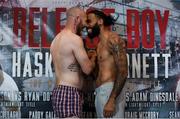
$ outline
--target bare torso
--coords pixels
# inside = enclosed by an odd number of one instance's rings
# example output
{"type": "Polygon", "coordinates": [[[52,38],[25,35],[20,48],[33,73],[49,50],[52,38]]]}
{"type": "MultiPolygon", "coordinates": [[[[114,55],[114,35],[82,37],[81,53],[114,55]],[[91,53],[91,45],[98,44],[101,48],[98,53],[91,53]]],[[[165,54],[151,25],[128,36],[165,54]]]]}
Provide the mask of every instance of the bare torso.
{"type": "Polygon", "coordinates": [[[98,64],[99,68],[98,77],[96,81],[96,87],[98,87],[103,84],[107,82],[113,82],[115,80],[116,74],[116,70],[114,60],[112,55],[109,51],[108,47],[108,43],[106,42],[102,42],[100,41],[97,48],[97,52],[98,64]]]}
{"type": "Polygon", "coordinates": [[[80,80],[80,69],[79,65],[76,60],[72,50],[74,39],[75,41],[77,36],[78,38],[78,36],[69,31],[64,30],[60,33],[59,33],[53,41],[51,47],[51,52],[55,70],[56,78],[56,85],[64,85],[74,87],[81,89],[82,87],[83,82],[81,78],[80,80]]]}

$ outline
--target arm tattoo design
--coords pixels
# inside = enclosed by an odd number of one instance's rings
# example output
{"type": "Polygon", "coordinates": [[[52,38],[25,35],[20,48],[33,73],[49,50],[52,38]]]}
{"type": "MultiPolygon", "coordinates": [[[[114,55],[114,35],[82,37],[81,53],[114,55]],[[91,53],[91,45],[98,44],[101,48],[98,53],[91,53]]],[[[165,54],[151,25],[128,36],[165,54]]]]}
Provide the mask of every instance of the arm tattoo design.
{"type": "Polygon", "coordinates": [[[113,89],[110,98],[111,96],[115,98],[116,98],[120,93],[125,83],[125,81],[127,77],[127,60],[125,48],[124,49],[123,44],[112,44],[111,51],[112,51],[112,55],[113,55],[117,71],[117,73],[116,80],[115,80],[113,89]]]}
{"type": "Polygon", "coordinates": [[[79,72],[80,70],[80,66],[78,64],[74,63],[73,63],[69,65],[68,68],[70,71],[75,72],[79,72]]]}
{"type": "Polygon", "coordinates": [[[117,55],[118,57],[119,55],[119,49],[120,51],[119,46],[118,44],[113,44],[112,48],[113,54],[117,55]]]}

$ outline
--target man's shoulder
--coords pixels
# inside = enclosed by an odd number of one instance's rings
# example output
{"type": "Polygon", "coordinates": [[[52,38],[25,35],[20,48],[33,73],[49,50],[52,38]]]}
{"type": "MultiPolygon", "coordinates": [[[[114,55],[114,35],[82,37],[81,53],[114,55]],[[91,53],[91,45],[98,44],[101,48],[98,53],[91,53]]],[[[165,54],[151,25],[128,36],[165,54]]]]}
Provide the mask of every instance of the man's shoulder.
{"type": "Polygon", "coordinates": [[[83,42],[82,38],[76,34],[73,34],[72,39],[71,39],[74,45],[81,45],[83,42]]]}
{"type": "Polygon", "coordinates": [[[61,40],[59,39],[64,40],[69,42],[70,41],[71,42],[76,41],[80,41],[81,39],[81,37],[74,33],[64,31],[60,31],[62,32],[58,33],[54,39],[54,40],[58,39],[56,40],[61,40]]]}
{"type": "Polygon", "coordinates": [[[72,33],[73,39],[74,40],[82,40],[82,39],[79,35],[72,33]]]}
{"type": "Polygon", "coordinates": [[[116,33],[112,32],[111,32],[109,36],[109,42],[114,43],[118,43],[122,44],[125,43],[125,40],[116,33]]]}
{"type": "Polygon", "coordinates": [[[109,34],[108,45],[110,47],[108,47],[110,50],[116,47],[119,47],[121,49],[125,49],[126,48],[126,44],[125,39],[124,39],[121,37],[116,33],[111,32],[110,36],[109,34]]]}

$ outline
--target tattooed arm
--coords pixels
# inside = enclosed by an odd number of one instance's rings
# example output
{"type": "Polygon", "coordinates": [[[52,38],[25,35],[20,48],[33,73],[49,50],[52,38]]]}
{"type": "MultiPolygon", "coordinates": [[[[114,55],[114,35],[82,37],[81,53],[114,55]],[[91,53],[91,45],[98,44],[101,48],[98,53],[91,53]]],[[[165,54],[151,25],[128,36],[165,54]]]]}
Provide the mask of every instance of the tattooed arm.
{"type": "Polygon", "coordinates": [[[109,47],[109,50],[110,52],[113,56],[116,67],[115,67],[117,71],[115,72],[117,72],[116,77],[113,88],[108,101],[107,102],[104,108],[104,116],[107,117],[112,117],[114,114],[115,110],[115,106],[116,98],[119,96],[120,92],[121,92],[126,80],[128,72],[127,69],[128,68],[127,65],[127,59],[126,55],[125,42],[121,39],[120,39],[118,35],[113,35],[110,40],[109,45],[108,43],[109,47]]]}
{"type": "Polygon", "coordinates": [[[116,80],[115,80],[113,89],[111,93],[110,98],[112,98],[116,99],[120,93],[124,85],[128,74],[127,59],[125,46],[125,42],[121,39],[118,37],[113,37],[112,40],[114,41],[110,42],[110,51],[112,54],[114,58],[115,66],[116,64],[117,73],[116,80]]]}

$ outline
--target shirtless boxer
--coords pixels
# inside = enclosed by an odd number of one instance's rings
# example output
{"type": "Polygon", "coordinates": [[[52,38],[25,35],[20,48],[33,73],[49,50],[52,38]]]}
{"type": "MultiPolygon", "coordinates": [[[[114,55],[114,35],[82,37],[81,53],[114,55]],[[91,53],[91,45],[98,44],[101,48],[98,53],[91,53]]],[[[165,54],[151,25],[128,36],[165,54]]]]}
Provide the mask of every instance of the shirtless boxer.
{"type": "Polygon", "coordinates": [[[127,59],[126,54],[125,43],[117,34],[110,31],[110,26],[114,24],[114,21],[112,17],[106,15],[102,12],[97,10],[92,10],[86,14],[89,16],[87,20],[88,26],[89,37],[92,38],[96,36],[98,36],[100,40],[97,47],[97,54],[99,71],[98,72],[98,76],[96,82],[96,90],[95,88],[96,95],[95,100],[95,104],[97,115],[97,117],[123,117],[124,115],[124,109],[119,109],[124,106],[120,106],[118,102],[120,99],[117,98],[120,94],[121,93],[126,80],[128,71],[127,68],[127,59]]]}
{"type": "Polygon", "coordinates": [[[56,82],[56,86],[53,91],[52,98],[52,102],[54,111],[56,116],[62,118],[74,117],[78,118],[81,117],[82,109],[82,102],[81,91],[80,91],[82,87],[83,81],[80,77],[80,75],[81,69],[85,74],[89,74],[93,68],[94,66],[94,62],[93,64],[95,58],[89,59],[83,46],[83,42],[81,38],[80,39],[80,34],[83,27],[85,26],[87,17],[85,12],[77,7],[73,7],[68,10],[66,16],[67,14],[67,21],[65,27],[54,39],[51,45],[50,49],[52,56],[53,61],[55,70],[56,82]]]}

